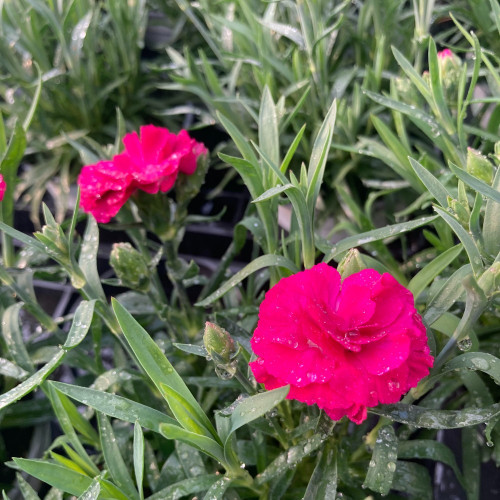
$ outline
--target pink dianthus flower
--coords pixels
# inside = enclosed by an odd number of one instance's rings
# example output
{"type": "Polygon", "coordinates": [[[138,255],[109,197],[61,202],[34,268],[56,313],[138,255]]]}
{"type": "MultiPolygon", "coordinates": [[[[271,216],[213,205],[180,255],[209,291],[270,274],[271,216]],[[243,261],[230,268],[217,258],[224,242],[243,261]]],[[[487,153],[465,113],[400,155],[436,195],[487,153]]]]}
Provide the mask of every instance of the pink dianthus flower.
{"type": "Polygon", "coordinates": [[[344,279],[342,283],[340,275],[336,269],[323,263],[279,281],[266,295],[260,307],[258,324],[251,341],[253,351],[259,357],[250,364],[257,381],[264,384],[268,390],[290,384],[288,398],[320,406],[334,421],[346,416],[359,425],[367,416],[367,407],[398,402],[400,397],[427,375],[433,362],[427,342],[426,330],[415,308],[412,294],[387,273],[381,275],[373,269],[363,270],[344,279]]]}
{"type": "Polygon", "coordinates": [[[198,157],[207,152],[205,146],[193,139],[183,130],[177,135],[164,128],[148,125],[140,128],[140,135],[134,132],[124,135],[123,142],[125,148],[123,152],[114,156],[111,161],[101,161],[93,165],[84,166],[78,180],[81,190],[81,205],[84,211],[93,214],[98,222],[106,223],[114,216],[137,189],[153,194],[159,191],[166,192],[172,188],[179,172],[189,175],[195,173],[198,157]]]}
{"type": "Polygon", "coordinates": [[[7,186],[3,177],[1,173],[0,176],[0,201],[2,201],[6,190],[7,186]]]}

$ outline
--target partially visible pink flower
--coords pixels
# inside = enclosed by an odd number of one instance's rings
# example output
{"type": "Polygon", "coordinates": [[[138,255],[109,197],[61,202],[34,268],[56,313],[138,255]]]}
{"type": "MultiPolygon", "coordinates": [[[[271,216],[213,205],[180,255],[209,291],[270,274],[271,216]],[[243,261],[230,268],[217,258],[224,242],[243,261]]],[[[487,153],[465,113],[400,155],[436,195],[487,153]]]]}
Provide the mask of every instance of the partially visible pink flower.
{"type": "Polygon", "coordinates": [[[367,407],[398,402],[400,397],[427,375],[433,362],[427,343],[426,330],[415,308],[412,294],[387,273],[381,275],[371,268],[354,274],[342,281],[339,272],[326,264],[319,264],[310,269],[280,280],[266,295],[260,307],[258,324],[251,342],[253,350],[258,358],[250,364],[257,381],[264,384],[268,390],[289,384],[291,388],[287,397],[309,404],[317,404],[335,421],[347,415],[354,423],[360,423],[367,417],[367,407]]]}
{"type": "Polygon", "coordinates": [[[98,223],[106,223],[119,212],[121,208],[136,189],[133,184],[133,177],[127,169],[112,161],[101,161],[95,164],[84,166],[77,180],[81,190],[81,198],[80,203],[83,210],[88,213],[92,213],[98,223]]]}
{"type": "Polygon", "coordinates": [[[7,186],[2,175],[0,173],[0,201],[2,201],[6,190],[7,186]]]}
{"type": "Polygon", "coordinates": [[[449,49],[445,49],[437,53],[438,58],[441,59],[451,58],[455,57],[453,52],[449,49]]]}
{"type": "Polygon", "coordinates": [[[195,173],[198,157],[207,152],[205,145],[193,140],[184,129],[177,135],[164,128],[148,125],[141,127],[139,136],[136,132],[125,135],[123,142],[125,149],[121,154],[115,155],[111,161],[103,161],[83,167],[78,180],[81,190],[81,205],[84,211],[93,214],[98,222],[107,222],[118,213],[120,209],[137,189],[153,194],[159,191],[166,192],[172,188],[179,172],[189,175],[195,173]]]}

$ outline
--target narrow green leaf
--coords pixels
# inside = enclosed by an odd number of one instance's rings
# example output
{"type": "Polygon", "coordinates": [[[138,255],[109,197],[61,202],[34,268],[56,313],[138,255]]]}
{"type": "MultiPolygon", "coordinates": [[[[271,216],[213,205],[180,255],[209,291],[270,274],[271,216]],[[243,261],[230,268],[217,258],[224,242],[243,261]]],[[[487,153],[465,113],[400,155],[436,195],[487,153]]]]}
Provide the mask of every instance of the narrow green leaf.
{"type": "Polygon", "coordinates": [[[26,133],[30,126],[36,111],[39,101],[41,93],[42,87],[42,72],[37,62],[34,60],[34,65],[36,69],[37,73],[37,80],[35,92],[31,100],[31,104],[27,114],[23,123],[23,128],[26,133]]]}
{"type": "Polygon", "coordinates": [[[278,186],[271,188],[267,190],[261,195],[256,198],[257,199],[252,200],[252,203],[258,203],[272,198],[283,192],[284,192],[290,189],[295,189],[295,185],[287,183],[289,184],[287,184],[278,186]]]}
{"type": "Polygon", "coordinates": [[[182,351],[187,353],[192,354],[203,357],[207,357],[208,356],[208,352],[204,346],[200,345],[189,344],[173,343],[174,346],[182,351]]]}
{"type": "Polygon", "coordinates": [[[368,410],[373,413],[388,418],[393,421],[422,428],[433,429],[447,429],[473,426],[484,423],[500,414],[500,403],[495,404],[484,408],[468,408],[461,410],[433,410],[416,406],[399,403],[392,405],[384,405],[368,410]]]}
{"type": "MultiPolygon", "coordinates": [[[[485,251],[492,256],[496,256],[500,251],[500,203],[494,202],[492,198],[487,200],[484,216],[482,235],[483,235],[485,251]]],[[[496,192],[500,192],[500,168],[498,168],[493,181],[492,187],[496,192]]]]}
{"type": "Polygon", "coordinates": [[[259,136],[259,146],[266,154],[274,164],[279,164],[279,146],[280,144],[278,130],[278,116],[276,106],[273,100],[269,87],[266,85],[262,91],[262,95],[259,114],[258,132],[259,136]]]}
{"type": "Polygon", "coordinates": [[[281,165],[280,166],[280,170],[284,175],[288,167],[303,136],[304,132],[306,128],[306,125],[303,125],[297,134],[289,148],[281,165]]]}
{"type": "Polygon", "coordinates": [[[396,465],[398,445],[398,440],[392,426],[387,425],[380,428],[377,437],[372,456],[363,486],[382,494],[385,495],[390,491],[392,485],[394,473],[396,469],[396,465]]]}
{"type": "Polygon", "coordinates": [[[226,439],[226,443],[230,435],[243,426],[265,414],[285,399],[290,389],[288,385],[283,387],[261,393],[258,394],[245,399],[240,403],[236,407],[230,416],[231,424],[229,435],[226,439]]]}
{"type": "Polygon", "coordinates": [[[413,440],[399,442],[397,451],[399,459],[418,459],[439,461],[449,466],[454,472],[459,481],[463,486],[463,476],[456,462],[455,456],[448,446],[440,442],[429,439],[411,439],[413,440]]]}
{"type": "Polygon", "coordinates": [[[2,203],[2,209],[3,221],[10,225],[13,225],[14,199],[14,193],[17,182],[17,176],[18,168],[23,158],[27,143],[25,131],[21,125],[16,122],[15,126],[5,152],[2,158],[0,158],[0,169],[7,186],[2,203]]]}
{"type": "Polygon", "coordinates": [[[224,500],[225,497],[224,494],[231,484],[231,478],[227,476],[224,476],[211,485],[202,500],[224,500]]]}
{"type": "Polygon", "coordinates": [[[480,253],[473,239],[469,234],[454,217],[440,207],[435,206],[434,209],[445,221],[455,233],[463,245],[468,255],[473,272],[476,276],[480,276],[483,270],[483,265],[480,253]]]}
{"type": "MultiPolygon", "coordinates": [[[[47,254],[47,250],[45,246],[34,238],[27,235],[15,229],[8,225],[3,222],[0,222],[0,230],[12,237],[27,245],[29,249],[32,248],[37,250],[43,253],[47,254]]],[[[5,201],[1,202],[5,204],[5,201]]]]}
{"type": "MultiPolygon", "coordinates": [[[[66,395],[58,391],[58,397],[63,407],[71,422],[72,426],[90,442],[94,444],[97,448],[99,442],[99,438],[97,433],[93,426],[78,410],[66,395]]],[[[53,386],[50,382],[48,385],[53,386]]]]}
{"type": "Polygon", "coordinates": [[[34,368],[24,342],[19,323],[19,313],[23,306],[23,301],[10,306],[4,311],[2,319],[2,333],[10,356],[20,367],[28,372],[32,372],[34,368]]]}
{"type": "Polygon", "coordinates": [[[42,460],[31,460],[19,458],[14,458],[14,461],[19,468],[25,472],[39,479],[44,482],[56,487],[68,493],[78,496],[82,494],[85,490],[89,488],[92,483],[92,479],[87,476],[56,463],[42,460]]]}
{"type": "Polygon", "coordinates": [[[37,495],[35,491],[27,481],[23,478],[21,474],[16,473],[16,478],[19,488],[19,489],[23,496],[24,500],[40,500],[39,496],[37,495]]]}
{"type": "Polygon", "coordinates": [[[9,391],[0,396],[0,410],[17,401],[40,385],[45,379],[60,363],[65,354],[65,350],[59,349],[56,355],[42,368],[27,379],[9,391]]]}
{"type": "Polygon", "coordinates": [[[461,442],[462,440],[462,465],[464,478],[465,488],[467,495],[467,500],[479,500],[480,496],[481,482],[481,452],[478,439],[477,430],[474,428],[462,429],[461,442]]]}
{"type": "Polygon", "coordinates": [[[141,500],[144,500],[143,486],[145,450],[144,441],[144,437],[141,426],[138,422],[135,422],[134,427],[133,455],[134,469],[137,487],[139,494],[141,500]]]}
{"type": "Polygon", "coordinates": [[[17,380],[22,380],[26,378],[30,373],[10,361],[4,358],[0,358],[0,374],[9,377],[13,378],[17,380]]]}
{"type": "Polygon", "coordinates": [[[500,192],[477,178],[471,175],[451,162],[449,162],[449,166],[451,171],[461,180],[472,189],[497,203],[500,203],[500,192]]]}
{"type": "Polygon", "coordinates": [[[273,254],[269,254],[267,255],[263,255],[255,259],[232,277],[215,292],[196,304],[195,305],[202,307],[208,306],[220,298],[230,290],[250,275],[263,268],[275,266],[284,268],[293,273],[300,271],[295,264],[285,257],[273,254]]]}
{"type": "Polygon", "coordinates": [[[337,496],[337,484],[338,480],[337,465],[337,450],[330,446],[326,445],[321,451],[318,456],[316,466],[310,478],[303,500],[336,500],[337,496]]]}
{"type": "Polygon", "coordinates": [[[407,181],[408,181],[415,190],[420,193],[423,191],[422,183],[409,164],[409,158],[411,154],[410,150],[404,146],[398,138],[386,124],[374,114],[370,118],[378,133],[386,145],[394,154],[398,161],[399,165],[397,172],[407,181]]]}
{"type": "Polygon", "coordinates": [[[438,255],[432,262],[425,265],[423,269],[412,278],[408,285],[408,288],[413,294],[416,299],[434,279],[456,259],[463,249],[463,245],[459,244],[438,255]]]}
{"type": "Polygon", "coordinates": [[[307,171],[308,182],[306,199],[309,210],[313,210],[318,196],[323,179],[324,172],[332,140],[337,110],[337,104],[335,99],[331,105],[319,130],[314,142],[307,171]]]}
{"type": "Polygon", "coordinates": [[[453,273],[451,277],[447,279],[433,297],[429,301],[425,312],[424,313],[424,319],[427,324],[431,325],[440,317],[464,294],[465,290],[462,283],[467,276],[471,274],[472,270],[471,266],[468,264],[463,266],[453,273]]]}
{"type": "Polygon", "coordinates": [[[436,46],[432,37],[429,37],[428,51],[429,73],[430,86],[435,107],[438,115],[444,123],[449,132],[453,133],[453,121],[445,101],[442,84],[439,72],[439,66],[436,46]]]}
{"type": "Polygon", "coordinates": [[[410,163],[416,174],[429,191],[443,208],[448,206],[448,197],[452,197],[450,192],[443,185],[437,178],[417,161],[410,157],[409,159],[410,163]]]}
{"type": "Polygon", "coordinates": [[[205,453],[224,465],[225,459],[221,445],[214,440],[208,437],[188,431],[176,425],[166,424],[160,424],[160,433],[168,439],[178,440],[191,446],[205,453]]]}
{"type": "Polygon", "coordinates": [[[160,383],[160,390],[163,396],[167,401],[172,412],[174,414],[176,419],[181,425],[185,429],[196,434],[206,435],[206,430],[198,421],[195,408],[178,393],[166,384],[160,383]]]}
{"type": "Polygon", "coordinates": [[[433,500],[433,493],[431,479],[428,470],[424,466],[415,463],[397,460],[396,469],[393,481],[393,489],[403,492],[408,495],[410,495],[410,498],[421,500],[433,500]]]}
{"type": "Polygon", "coordinates": [[[257,485],[261,485],[273,480],[285,473],[288,469],[295,468],[299,462],[316,450],[321,446],[324,440],[320,434],[315,434],[302,440],[296,445],[292,446],[286,451],[282,453],[260,474],[256,475],[255,482],[257,485]]]}
{"type": "Polygon", "coordinates": [[[363,233],[345,238],[333,246],[330,252],[325,257],[322,261],[328,262],[340,254],[352,248],[399,235],[403,233],[428,224],[436,219],[436,215],[429,217],[425,217],[412,221],[386,226],[382,228],[376,229],[363,233]]]}
{"type": "Polygon", "coordinates": [[[90,327],[94,312],[95,300],[87,301],[84,300],[80,302],[75,312],[72,324],[67,338],[64,347],[69,349],[78,345],[85,337],[90,327]]]}
{"type": "Polygon", "coordinates": [[[4,156],[7,146],[7,141],[5,131],[5,125],[2,113],[0,112],[0,158],[4,156]]]}
{"type": "Polygon", "coordinates": [[[98,411],[97,416],[101,445],[106,467],[110,474],[115,484],[129,497],[133,499],[139,498],[133,482],[121,453],[112,427],[107,417],[98,411]]]}
{"type": "Polygon", "coordinates": [[[51,403],[58,422],[67,439],[77,454],[79,464],[86,474],[93,475],[99,474],[99,470],[90,458],[78,437],[74,429],[71,421],[59,396],[59,393],[48,383],[46,393],[47,394],[51,403]]]}
{"type": "Polygon", "coordinates": [[[112,299],[112,306],[121,328],[128,342],[142,366],[161,393],[165,398],[165,394],[162,384],[167,386],[180,395],[183,400],[190,405],[197,423],[205,432],[207,436],[212,436],[217,440],[218,436],[210,421],[182,379],[170,363],[159,347],[144,329],[116,299],[112,299]]]}
{"type": "Polygon", "coordinates": [[[258,164],[258,161],[252,148],[248,142],[246,138],[230,120],[221,114],[217,112],[217,116],[220,122],[232,139],[245,160],[249,161],[252,164],[258,164]]]}
{"type": "Polygon", "coordinates": [[[477,370],[488,374],[498,384],[500,384],[500,359],[499,359],[491,354],[482,352],[468,352],[456,357],[446,364],[446,369],[452,370],[455,369],[477,370]]]}
{"type": "Polygon", "coordinates": [[[98,480],[94,479],[90,485],[78,498],[78,500],[96,500],[99,498],[100,492],[100,484],[98,480]]]}
{"type": "Polygon", "coordinates": [[[87,224],[83,238],[78,263],[87,283],[92,289],[94,296],[106,302],[106,298],[103,290],[99,273],[97,267],[97,254],[99,247],[99,230],[95,218],[90,214],[87,219],[87,224]]]}
{"type": "Polygon", "coordinates": [[[127,422],[134,423],[138,421],[142,427],[159,433],[159,426],[163,423],[178,425],[174,419],[157,410],[117,395],[111,394],[98,390],[57,382],[49,382],[59,391],[74,399],[99,411],[107,415],[127,422]]]}
{"type": "Polygon", "coordinates": [[[147,498],[147,500],[177,500],[185,496],[192,495],[199,492],[208,490],[212,485],[214,483],[220,479],[220,475],[208,474],[182,480],[170,485],[147,498]]]}
{"type": "MultiPolygon", "coordinates": [[[[34,460],[18,458],[13,458],[16,465],[22,470],[46,483],[63,491],[76,496],[81,496],[93,483],[93,479],[69,468],[53,462],[44,460],[34,460]]],[[[111,483],[107,481],[102,480],[101,484],[102,490],[101,494],[103,499],[116,500],[129,500],[126,496],[111,483]]]]}
{"type": "Polygon", "coordinates": [[[432,104],[432,96],[429,87],[427,83],[421,75],[417,72],[413,66],[404,56],[398,49],[393,46],[391,48],[395,58],[400,66],[409,78],[429,104],[432,104]]]}

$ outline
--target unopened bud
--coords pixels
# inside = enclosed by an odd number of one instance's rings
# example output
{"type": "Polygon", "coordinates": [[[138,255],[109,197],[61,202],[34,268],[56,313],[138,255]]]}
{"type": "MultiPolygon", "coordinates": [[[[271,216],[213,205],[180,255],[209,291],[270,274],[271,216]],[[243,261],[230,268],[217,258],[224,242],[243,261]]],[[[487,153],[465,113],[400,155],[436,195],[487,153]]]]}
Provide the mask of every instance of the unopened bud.
{"type": "Polygon", "coordinates": [[[230,335],[226,330],[215,324],[210,322],[206,322],[205,327],[204,336],[203,338],[205,347],[209,355],[218,363],[228,363],[232,361],[232,356],[236,353],[236,348],[234,342],[230,335]]]}
{"type": "Polygon", "coordinates": [[[437,54],[438,58],[439,75],[446,100],[449,106],[456,106],[456,101],[458,89],[458,84],[460,79],[460,75],[462,71],[462,60],[449,49],[444,49],[437,54]]]}
{"type": "Polygon", "coordinates": [[[491,297],[494,293],[500,289],[500,262],[496,262],[486,270],[481,276],[478,281],[479,285],[487,297],[491,297]]]}
{"type": "Polygon", "coordinates": [[[128,243],[114,243],[110,256],[110,265],[114,270],[117,277],[125,287],[135,290],[145,292],[149,289],[150,283],[150,274],[147,263],[143,255],[134,248],[128,243]]]}
{"type": "Polygon", "coordinates": [[[492,181],[493,177],[493,166],[487,157],[483,156],[480,152],[471,148],[468,148],[467,153],[467,160],[466,167],[468,173],[490,185],[492,181]]]}
{"type": "Polygon", "coordinates": [[[448,204],[450,208],[454,211],[459,221],[464,227],[468,227],[470,218],[470,214],[469,207],[464,205],[459,201],[448,196],[448,204]]]}
{"type": "Polygon", "coordinates": [[[366,268],[363,262],[362,257],[360,253],[357,249],[350,249],[340,262],[337,267],[337,269],[343,279],[366,268]]]}

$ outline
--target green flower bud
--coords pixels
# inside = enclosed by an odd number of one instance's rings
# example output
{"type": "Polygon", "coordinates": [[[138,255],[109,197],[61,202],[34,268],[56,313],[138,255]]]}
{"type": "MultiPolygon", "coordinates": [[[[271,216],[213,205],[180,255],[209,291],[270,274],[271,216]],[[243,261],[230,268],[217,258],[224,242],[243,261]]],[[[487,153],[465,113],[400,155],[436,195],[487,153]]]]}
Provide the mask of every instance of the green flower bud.
{"type": "Polygon", "coordinates": [[[445,98],[450,107],[456,107],[456,102],[459,82],[462,69],[462,60],[449,49],[446,49],[437,53],[438,59],[439,74],[445,98]]]}
{"type": "Polygon", "coordinates": [[[464,227],[468,228],[470,218],[470,214],[469,207],[464,205],[459,201],[448,196],[448,204],[451,209],[455,212],[459,221],[464,227]]]}
{"type": "Polygon", "coordinates": [[[350,275],[358,272],[366,268],[366,266],[363,261],[360,252],[355,248],[349,250],[338,265],[337,269],[343,279],[350,275]]]}
{"type": "Polygon", "coordinates": [[[486,270],[481,276],[478,281],[479,285],[484,292],[487,297],[491,296],[500,289],[500,262],[496,262],[486,270]]]}
{"type": "Polygon", "coordinates": [[[128,243],[114,243],[110,258],[110,265],[114,270],[116,275],[123,285],[134,290],[145,292],[148,291],[150,284],[150,274],[147,263],[143,255],[134,248],[128,243]]]}
{"type": "Polygon", "coordinates": [[[214,323],[206,322],[204,334],[203,338],[205,347],[209,355],[218,363],[230,363],[234,354],[236,353],[236,348],[233,340],[228,332],[214,323]]]}
{"type": "Polygon", "coordinates": [[[468,147],[467,154],[467,162],[466,167],[468,173],[490,185],[492,181],[493,177],[493,166],[489,160],[478,151],[468,147]]]}
{"type": "Polygon", "coordinates": [[[239,352],[233,340],[228,332],[214,323],[206,322],[204,336],[203,338],[205,347],[209,355],[215,363],[215,370],[218,376],[222,379],[230,379],[237,373],[237,356],[239,352]]]}
{"type": "Polygon", "coordinates": [[[500,166],[500,141],[499,141],[495,143],[494,147],[494,151],[493,158],[497,166],[500,166]]]}

